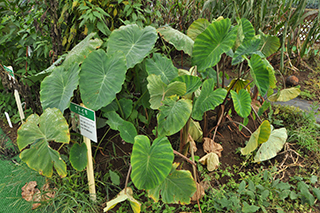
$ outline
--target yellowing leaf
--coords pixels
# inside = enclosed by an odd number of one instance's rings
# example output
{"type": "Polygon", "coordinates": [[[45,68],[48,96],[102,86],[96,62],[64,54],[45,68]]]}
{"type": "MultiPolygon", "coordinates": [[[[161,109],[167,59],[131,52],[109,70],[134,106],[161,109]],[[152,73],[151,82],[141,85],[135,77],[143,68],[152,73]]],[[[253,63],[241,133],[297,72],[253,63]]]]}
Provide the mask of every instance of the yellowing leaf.
{"type": "Polygon", "coordinates": [[[280,90],[278,94],[274,94],[269,97],[268,99],[273,102],[278,101],[285,102],[293,99],[297,97],[300,93],[301,92],[299,88],[293,87],[291,88],[280,90]]]}
{"type": "Polygon", "coordinates": [[[271,131],[271,129],[269,121],[265,120],[259,127],[251,136],[248,143],[247,143],[246,147],[242,148],[241,147],[241,152],[243,155],[247,155],[251,153],[253,151],[261,144],[267,141],[269,138],[271,131]]]}
{"type": "Polygon", "coordinates": [[[72,11],[73,9],[73,8],[77,6],[78,2],[79,1],[73,1],[72,6],[72,11]]]}
{"type": "Polygon", "coordinates": [[[188,131],[191,136],[192,137],[194,141],[198,142],[202,142],[203,133],[201,128],[199,122],[197,122],[192,119],[191,120],[189,128],[189,131],[188,131]]]}
{"type": "Polygon", "coordinates": [[[113,208],[114,207],[119,203],[124,201],[128,199],[130,203],[134,213],[140,213],[141,209],[141,204],[136,200],[132,197],[133,192],[131,188],[129,187],[128,186],[125,194],[125,189],[122,190],[117,196],[117,197],[107,202],[107,207],[104,208],[104,212],[106,212],[113,208]]]}
{"type": "Polygon", "coordinates": [[[116,17],[117,13],[117,9],[115,8],[113,11],[113,17],[116,17]]]}
{"type": "Polygon", "coordinates": [[[212,152],[211,152],[207,154],[199,160],[199,162],[205,165],[207,165],[207,167],[208,171],[212,171],[218,168],[219,164],[219,158],[217,154],[212,152]]]}
{"type": "Polygon", "coordinates": [[[267,160],[272,158],[276,156],[278,152],[282,149],[284,144],[285,144],[287,137],[288,137],[287,132],[285,128],[279,128],[281,129],[277,129],[271,132],[271,134],[269,138],[266,142],[262,144],[254,158],[254,162],[259,162],[267,160]]]}

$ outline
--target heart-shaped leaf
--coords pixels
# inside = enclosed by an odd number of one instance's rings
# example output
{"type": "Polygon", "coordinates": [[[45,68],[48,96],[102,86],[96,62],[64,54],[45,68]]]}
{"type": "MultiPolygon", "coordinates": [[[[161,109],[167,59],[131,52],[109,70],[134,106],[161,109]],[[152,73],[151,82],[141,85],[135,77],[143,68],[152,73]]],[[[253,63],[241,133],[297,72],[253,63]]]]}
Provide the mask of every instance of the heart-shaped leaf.
{"type": "Polygon", "coordinates": [[[240,90],[245,88],[246,86],[246,91],[249,92],[250,92],[250,86],[248,85],[250,82],[250,80],[245,80],[240,78],[238,79],[232,79],[228,86],[227,87],[228,92],[231,88],[231,86],[233,86],[232,89],[238,93],[239,93],[240,90]]]}
{"type": "Polygon", "coordinates": [[[88,160],[87,159],[87,148],[85,143],[80,143],[82,144],[75,143],[70,150],[70,152],[69,159],[71,164],[77,171],[81,171],[85,169],[87,165],[88,160]]]}
{"type": "Polygon", "coordinates": [[[210,23],[207,19],[202,18],[195,20],[189,27],[187,33],[188,36],[194,41],[198,35],[202,33],[210,24],[210,23]]]}
{"type": "Polygon", "coordinates": [[[93,110],[98,110],[112,102],[122,87],[127,69],[124,55],[120,52],[117,52],[111,55],[106,53],[102,50],[98,50],[91,53],[82,64],[81,68],[79,85],[80,87],[81,97],[86,107],[87,107],[93,110]]]}
{"type": "Polygon", "coordinates": [[[17,143],[20,151],[24,148],[20,155],[21,160],[25,162],[29,167],[37,171],[41,174],[47,177],[51,177],[53,173],[53,166],[61,177],[67,176],[66,165],[61,158],[59,152],[58,152],[50,147],[49,142],[53,141],[61,143],[69,143],[70,135],[68,125],[60,110],[55,108],[47,108],[41,116],[34,114],[28,117],[27,121],[23,124],[21,126],[18,131],[17,143]],[[29,144],[31,145],[30,148],[25,149],[29,144]]]}
{"type": "Polygon", "coordinates": [[[181,96],[185,94],[186,92],[186,84],[182,82],[177,81],[173,82],[168,85],[167,85],[162,81],[160,76],[152,74],[153,75],[148,76],[147,81],[148,79],[148,83],[147,87],[150,94],[150,99],[149,101],[151,105],[150,107],[153,109],[158,109],[161,105],[161,101],[166,97],[173,95],[177,95],[181,96]]]}
{"type": "Polygon", "coordinates": [[[62,65],[65,69],[69,69],[69,67],[75,63],[75,62],[79,64],[83,62],[90,53],[101,46],[103,42],[103,41],[97,38],[92,40],[90,39],[95,36],[96,33],[90,33],[87,37],[78,44],[69,52],[64,61],[62,65]]]}
{"type": "MultiPolygon", "coordinates": [[[[241,44],[236,50],[232,59],[232,65],[235,65],[243,61],[244,61],[243,55],[249,56],[254,53],[256,53],[259,47],[260,41],[259,39],[253,39],[242,43],[241,44]]],[[[259,55],[263,57],[265,56],[263,55],[259,55]]]]}
{"type": "Polygon", "coordinates": [[[181,50],[183,51],[190,56],[191,56],[192,52],[192,47],[193,49],[194,42],[190,37],[179,31],[169,26],[163,26],[165,27],[158,28],[157,31],[158,31],[162,38],[174,46],[177,50],[181,50]]]}
{"type": "Polygon", "coordinates": [[[271,129],[270,124],[268,120],[266,120],[262,122],[262,123],[259,127],[251,136],[248,143],[247,144],[244,148],[241,148],[241,152],[243,155],[247,155],[249,154],[256,149],[259,145],[267,141],[269,138],[271,131],[271,129]]]}
{"type": "Polygon", "coordinates": [[[279,128],[281,129],[277,129],[271,132],[269,139],[264,143],[262,144],[254,158],[254,162],[259,162],[267,160],[272,158],[276,156],[279,151],[283,148],[283,146],[286,142],[288,136],[285,128],[279,128]]]}
{"type": "Polygon", "coordinates": [[[203,84],[200,95],[199,96],[196,100],[194,104],[192,115],[192,118],[196,120],[202,120],[202,115],[203,117],[204,112],[215,109],[215,107],[222,103],[228,91],[222,88],[221,88],[214,90],[214,88],[215,84],[214,79],[207,79],[203,84]]]}
{"type": "Polygon", "coordinates": [[[191,114],[192,110],[192,104],[191,100],[187,99],[180,99],[179,101],[177,96],[171,96],[166,98],[162,101],[163,105],[159,107],[159,111],[160,111],[157,117],[158,123],[158,134],[161,136],[167,136],[172,135],[181,130],[188,120],[191,114]]]}
{"type": "Polygon", "coordinates": [[[159,185],[169,174],[174,157],[173,150],[169,141],[166,137],[158,138],[154,140],[151,146],[148,137],[143,135],[139,135],[135,137],[135,141],[133,147],[131,157],[131,161],[132,169],[131,178],[135,186],[139,189],[144,189],[146,190],[151,189],[159,185]]]}
{"type": "Polygon", "coordinates": [[[250,65],[251,76],[252,76],[257,87],[261,95],[263,96],[267,93],[269,86],[269,72],[266,65],[261,58],[261,57],[255,54],[253,54],[248,62],[249,67],[250,65]]]}
{"type": "Polygon", "coordinates": [[[246,90],[242,89],[239,92],[239,94],[236,92],[232,90],[231,92],[231,96],[233,101],[234,107],[236,111],[240,116],[244,118],[248,117],[251,111],[251,99],[250,95],[246,90]]]}
{"type": "Polygon", "coordinates": [[[280,45],[280,39],[276,36],[266,35],[261,31],[259,30],[261,41],[259,47],[259,48],[263,54],[267,57],[274,53],[279,49],[280,45]]]}
{"type": "Polygon", "coordinates": [[[178,77],[178,70],[172,63],[172,61],[158,53],[155,53],[151,59],[147,59],[146,62],[146,72],[147,70],[149,77],[152,73],[153,74],[161,76],[161,80],[166,84],[168,85],[174,78],[178,77]]]}
{"type": "Polygon", "coordinates": [[[201,85],[201,83],[202,83],[200,78],[196,76],[188,75],[181,75],[183,76],[179,76],[173,79],[172,81],[178,81],[182,82],[186,84],[186,94],[184,95],[187,95],[196,91],[201,85]]]}
{"type": "Polygon", "coordinates": [[[203,71],[208,68],[212,67],[218,63],[222,54],[225,53],[231,49],[236,39],[237,31],[237,27],[233,27],[230,31],[231,23],[230,19],[221,19],[223,20],[216,21],[209,25],[204,32],[197,36],[194,45],[192,54],[193,60],[193,65],[197,65],[199,71],[203,71]]]}
{"type": "Polygon", "coordinates": [[[125,54],[127,69],[132,68],[139,63],[149,54],[153,47],[157,39],[157,33],[155,27],[148,26],[142,29],[136,24],[132,24],[130,25],[122,26],[118,29],[113,31],[110,36],[107,43],[107,50],[108,54],[114,53],[120,50],[125,54]]]}
{"type": "Polygon", "coordinates": [[[185,204],[189,204],[192,196],[196,191],[197,189],[195,182],[192,177],[190,171],[182,170],[176,170],[178,164],[172,164],[172,168],[168,176],[164,180],[161,184],[152,189],[148,190],[148,196],[152,198],[157,202],[159,199],[160,195],[164,203],[178,203],[183,205],[185,204]]]}
{"type": "Polygon", "coordinates": [[[141,205],[138,201],[133,198],[133,191],[130,187],[126,187],[128,188],[122,190],[117,196],[117,197],[111,200],[106,203],[107,206],[105,207],[103,211],[106,212],[110,210],[116,206],[117,204],[122,202],[126,200],[129,200],[131,206],[134,213],[140,213],[141,209],[141,205]]]}
{"type": "Polygon", "coordinates": [[[120,136],[125,142],[134,144],[134,138],[137,134],[137,131],[133,124],[131,122],[123,120],[115,111],[110,111],[112,112],[108,112],[104,113],[104,116],[108,119],[107,122],[111,129],[116,130],[117,130],[120,132],[120,136]]]}
{"type": "Polygon", "coordinates": [[[60,109],[63,114],[65,109],[69,107],[70,103],[70,99],[73,95],[73,91],[77,88],[79,81],[79,73],[80,69],[77,63],[74,63],[69,70],[65,71],[64,67],[60,66],[55,68],[51,75],[47,76],[41,83],[40,94],[40,98],[41,104],[43,109],[50,108],[56,108],[60,109]]]}

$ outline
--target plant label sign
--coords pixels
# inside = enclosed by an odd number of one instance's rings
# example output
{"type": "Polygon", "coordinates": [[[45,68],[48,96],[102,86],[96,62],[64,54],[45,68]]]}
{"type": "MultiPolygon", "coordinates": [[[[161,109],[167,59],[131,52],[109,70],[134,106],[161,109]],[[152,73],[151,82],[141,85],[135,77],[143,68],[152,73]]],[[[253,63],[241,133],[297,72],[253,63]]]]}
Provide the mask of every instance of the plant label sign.
{"type": "Polygon", "coordinates": [[[96,119],[95,116],[95,111],[86,108],[71,102],[70,105],[70,110],[75,113],[79,115],[80,129],[80,134],[84,136],[97,143],[96,119]]]}
{"type": "Polygon", "coordinates": [[[12,77],[13,81],[14,79],[15,81],[14,72],[11,66],[8,67],[4,66],[3,66],[6,72],[7,70],[10,81],[12,77]]]}

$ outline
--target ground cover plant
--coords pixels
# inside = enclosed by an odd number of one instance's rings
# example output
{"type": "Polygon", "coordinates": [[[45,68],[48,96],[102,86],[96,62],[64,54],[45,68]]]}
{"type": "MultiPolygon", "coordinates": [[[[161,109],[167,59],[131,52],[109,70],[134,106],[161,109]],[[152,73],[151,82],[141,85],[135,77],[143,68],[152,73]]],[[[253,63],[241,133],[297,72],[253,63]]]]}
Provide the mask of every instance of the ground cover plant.
{"type": "MultiPolygon", "coordinates": [[[[279,125],[283,119],[277,117],[271,103],[277,101],[287,101],[300,95],[299,87],[280,88],[274,93],[277,86],[274,68],[268,58],[276,55],[283,42],[276,36],[257,30],[248,19],[239,16],[235,19],[220,17],[213,20],[197,19],[183,33],[169,26],[157,27],[131,23],[137,20],[128,20],[125,26],[109,29],[105,18],[111,16],[103,13],[99,8],[104,7],[112,8],[114,19],[121,7],[138,9],[141,5],[133,5],[129,2],[117,5],[101,5],[85,1],[74,4],[66,4],[64,11],[72,12],[76,6],[82,13],[80,27],[95,26],[99,29],[92,28],[83,39],[75,40],[74,34],[69,34],[68,47],[75,46],[69,52],[43,71],[29,77],[40,82],[39,94],[35,94],[39,99],[41,113],[31,115],[19,128],[17,142],[21,160],[47,178],[53,187],[58,187],[55,197],[49,201],[43,200],[38,208],[57,211],[113,211],[166,211],[181,210],[253,212],[276,210],[280,212],[297,208],[302,210],[317,209],[319,194],[317,182],[318,174],[284,180],[277,174],[286,174],[282,168],[299,165],[294,161],[302,154],[292,150],[287,140],[299,141],[299,146],[314,150],[318,141],[316,124],[293,128],[279,125]],[[81,175],[87,164],[86,148],[77,128],[77,118],[70,112],[69,107],[71,101],[95,110],[98,118],[98,143],[93,147],[98,203],[94,203],[81,187],[87,184],[81,175]],[[176,68],[170,58],[170,51],[159,47],[159,43],[189,56],[192,67],[188,70],[176,68]],[[287,153],[280,164],[271,160],[283,149],[287,153]],[[229,85],[224,82],[230,67],[236,74],[229,85]],[[76,192],[68,192],[68,183],[79,187],[76,192]],[[316,138],[310,137],[303,142],[305,132],[313,132],[316,138]],[[225,162],[217,172],[220,162],[225,162]],[[68,197],[63,201],[58,197],[68,197]],[[122,201],[130,202],[130,207],[122,201]],[[263,165],[260,169],[257,161],[263,165]]],[[[66,21],[69,14],[60,16],[66,21]]],[[[177,4],[174,8],[181,10],[181,5],[177,4]]],[[[2,68],[3,77],[7,75],[2,68]]],[[[181,20],[186,13],[181,13],[181,20]]]]}

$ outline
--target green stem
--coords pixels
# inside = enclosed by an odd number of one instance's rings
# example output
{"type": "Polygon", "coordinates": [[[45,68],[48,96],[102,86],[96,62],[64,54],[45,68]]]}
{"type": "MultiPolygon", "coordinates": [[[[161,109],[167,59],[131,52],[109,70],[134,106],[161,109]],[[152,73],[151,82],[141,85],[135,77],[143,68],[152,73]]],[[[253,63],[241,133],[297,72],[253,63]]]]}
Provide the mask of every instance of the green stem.
{"type": "Polygon", "coordinates": [[[117,103],[118,107],[120,111],[121,116],[124,120],[125,115],[124,117],[124,113],[121,106],[117,97],[115,99],[117,103]]]}
{"type": "Polygon", "coordinates": [[[103,136],[99,142],[97,147],[93,158],[95,158],[97,154],[99,148],[103,140],[109,131],[110,130],[110,126],[103,136]]]}

